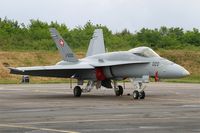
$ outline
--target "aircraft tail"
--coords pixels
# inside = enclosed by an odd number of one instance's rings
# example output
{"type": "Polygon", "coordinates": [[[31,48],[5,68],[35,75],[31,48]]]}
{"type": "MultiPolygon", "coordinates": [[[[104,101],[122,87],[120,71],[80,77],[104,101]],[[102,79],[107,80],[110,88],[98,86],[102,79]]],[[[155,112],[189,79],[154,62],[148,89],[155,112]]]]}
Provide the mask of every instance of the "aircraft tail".
{"type": "Polygon", "coordinates": [[[73,62],[77,62],[78,60],[75,56],[75,55],[72,51],[71,49],[61,36],[55,28],[50,28],[50,30],[51,36],[54,41],[55,42],[58,49],[64,61],[73,62]]]}
{"type": "Polygon", "coordinates": [[[103,30],[101,29],[96,29],[93,34],[93,36],[91,40],[90,41],[88,49],[86,56],[90,56],[103,53],[107,52],[105,50],[104,39],[103,34],[103,30]]]}

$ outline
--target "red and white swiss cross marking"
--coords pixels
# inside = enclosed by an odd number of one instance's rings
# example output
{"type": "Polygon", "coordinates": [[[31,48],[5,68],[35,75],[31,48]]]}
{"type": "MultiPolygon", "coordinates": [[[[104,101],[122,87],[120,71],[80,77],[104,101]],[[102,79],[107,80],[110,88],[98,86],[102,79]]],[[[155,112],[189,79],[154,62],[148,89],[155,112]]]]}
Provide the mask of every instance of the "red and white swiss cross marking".
{"type": "Polygon", "coordinates": [[[63,48],[64,46],[64,42],[61,38],[59,41],[59,43],[63,48]]]}

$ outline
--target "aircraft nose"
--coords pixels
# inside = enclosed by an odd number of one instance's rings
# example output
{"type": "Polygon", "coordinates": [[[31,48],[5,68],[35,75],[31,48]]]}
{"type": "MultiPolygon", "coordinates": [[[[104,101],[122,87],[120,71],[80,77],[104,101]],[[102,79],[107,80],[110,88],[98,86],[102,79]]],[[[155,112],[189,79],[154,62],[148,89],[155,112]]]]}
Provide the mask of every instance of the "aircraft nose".
{"type": "Polygon", "coordinates": [[[190,74],[186,69],[181,66],[177,64],[173,64],[168,66],[167,66],[165,70],[163,72],[163,77],[168,78],[179,78],[184,77],[190,75],[190,74]]]}
{"type": "Polygon", "coordinates": [[[184,77],[190,75],[190,73],[183,67],[177,64],[173,64],[171,70],[172,68],[174,72],[174,76],[177,77],[184,77]]]}
{"type": "Polygon", "coordinates": [[[184,75],[182,76],[189,76],[190,74],[187,70],[183,68],[182,74],[184,75]]]}

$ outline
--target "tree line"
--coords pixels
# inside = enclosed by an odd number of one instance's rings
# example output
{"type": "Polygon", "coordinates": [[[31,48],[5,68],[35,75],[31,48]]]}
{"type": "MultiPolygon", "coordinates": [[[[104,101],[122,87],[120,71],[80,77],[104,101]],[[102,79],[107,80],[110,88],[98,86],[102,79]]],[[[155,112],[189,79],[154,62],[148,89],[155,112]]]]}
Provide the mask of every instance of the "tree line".
{"type": "Polygon", "coordinates": [[[199,29],[195,28],[191,30],[186,31],[182,28],[177,27],[173,27],[169,28],[164,26],[157,29],[153,29],[143,28],[139,31],[132,33],[127,29],[125,29],[120,32],[114,33],[107,27],[103,25],[97,24],[95,25],[89,21],[83,26],[78,26],[72,29],[71,29],[64,24],[60,24],[57,22],[53,22],[53,21],[49,23],[38,20],[30,20],[30,23],[26,25],[15,20],[11,20],[6,18],[0,18],[0,50],[49,50],[53,51],[56,50],[55,45],[50,36],[49,29],[51,26],[57,29],[63,37],[73,49],[78,50],[86,50],[93,33],[94,29],[98,28],[102,28],[104,33],[105,44],[109,51],[118,50],[126,50],[134,47],[141,46],[148,46],[155,49],[163,48],[164,49],[175,49],[195,47],[200,47],[200,34],[199,29]]]}

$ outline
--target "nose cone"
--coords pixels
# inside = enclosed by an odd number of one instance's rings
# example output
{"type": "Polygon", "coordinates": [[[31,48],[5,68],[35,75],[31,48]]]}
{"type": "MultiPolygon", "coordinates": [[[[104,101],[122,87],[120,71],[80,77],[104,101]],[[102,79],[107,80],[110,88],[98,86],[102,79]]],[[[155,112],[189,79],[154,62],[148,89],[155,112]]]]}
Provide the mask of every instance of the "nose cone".
{"type": "Polygon", "coordinates": [[[186,69],[182,67],[183,69],[182,74],[185,78],[185,76],[189,76],[190,74],[186,69]]]}
{"type": "Polygon", "coordinates": [[[175,64],[168,65],[164,68],[166,69],[163,69],[162,74],[163,77],[166,78],[180,78],[190,75],[190,74],[186,69],[179,65],[174,63],[175,64]]]}

